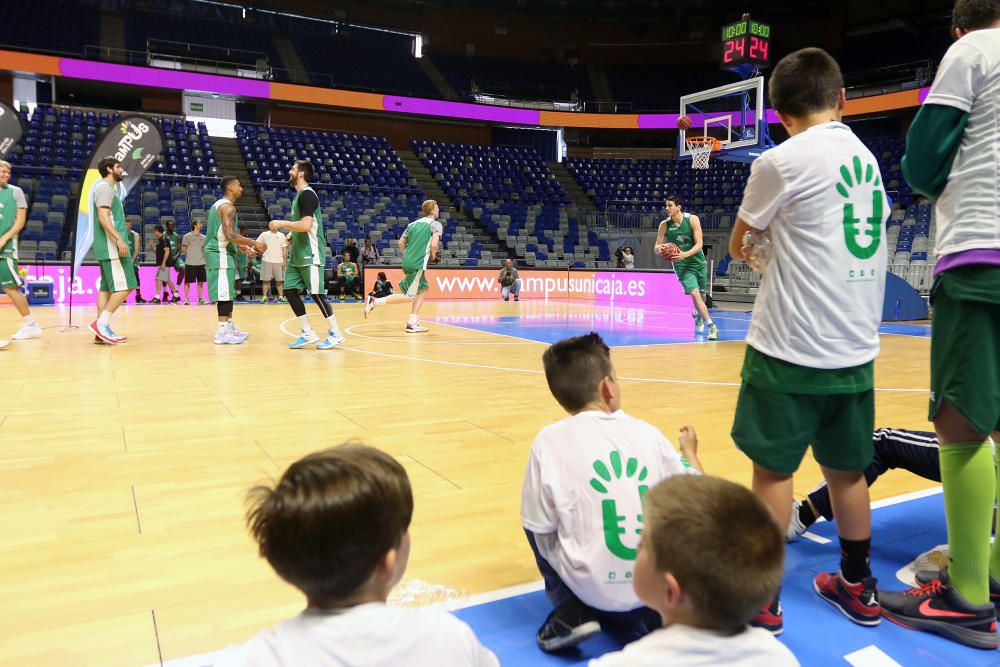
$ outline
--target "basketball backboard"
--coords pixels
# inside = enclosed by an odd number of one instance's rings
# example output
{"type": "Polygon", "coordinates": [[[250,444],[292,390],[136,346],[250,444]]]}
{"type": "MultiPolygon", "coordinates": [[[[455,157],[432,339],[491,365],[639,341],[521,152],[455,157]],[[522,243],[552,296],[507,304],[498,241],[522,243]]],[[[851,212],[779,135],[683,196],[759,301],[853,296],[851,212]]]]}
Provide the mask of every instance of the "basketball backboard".
{"type": "Polygon", "coordinates": [[[687,95],[680,97],[680,113],[691,118],[692,124],[689,129],[680,131],[678,156],[682,158],[690,158],[691,152],[685,140],[690,136],[711,136],[719,141],[722,149],[712,157],[750,161],[771,146],[766,126],[766,115],[763,76],[750,79],[687,95]]]}

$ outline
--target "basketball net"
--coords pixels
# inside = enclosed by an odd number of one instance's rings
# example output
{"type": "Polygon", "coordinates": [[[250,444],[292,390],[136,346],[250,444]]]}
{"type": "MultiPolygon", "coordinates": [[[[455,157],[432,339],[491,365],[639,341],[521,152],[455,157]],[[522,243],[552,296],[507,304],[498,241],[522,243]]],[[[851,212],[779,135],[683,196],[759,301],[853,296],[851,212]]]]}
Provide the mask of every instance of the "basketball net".
{"type": "Polygon", "coordinates": [[[686,145],[690,153],[692,160],[692,169],[706,170],[710,168],[710,162],[711,154],[716,148],[717,141],[714,137],[708,136],[693,136],[686,138],[686,145]]]}
{"type": "Polygon", "coordinates": [[[712,151],[715,150],[715,138],[706,136],[687,137],[685,142],[691,154],[691,169],[708,169],[712,158],[712,151]]]}

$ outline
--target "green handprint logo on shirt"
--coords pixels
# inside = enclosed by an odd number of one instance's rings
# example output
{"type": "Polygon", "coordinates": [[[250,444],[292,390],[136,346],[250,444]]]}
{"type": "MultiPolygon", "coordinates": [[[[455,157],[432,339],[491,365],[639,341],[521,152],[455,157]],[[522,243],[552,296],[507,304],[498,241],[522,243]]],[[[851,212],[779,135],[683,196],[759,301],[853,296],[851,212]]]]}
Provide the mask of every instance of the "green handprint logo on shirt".
{"type": "Polygon", "coordinates": [[[847,165],[841,165],[840,171],[843,181],[836,184],[837,192],[848,201],[843,204],[843,227],[846,244],[851,254],[863,261],[874,256],[880,245],[885,196],[879,176],[871,163],[863,166],[860,157],[856,156],[853,159],[853,174],[847,165]],[[862,205],[867,191],[871,191],[871,216],[863,219],[858,218],[855,212],[857,204],[862,205]]]}
{"type": "MultiPolygon", "coordinates": [[[[590,486],[601,494],[610,494],[612,487],[628,492],[634,489],[641,501],[649,486],[642,483],[648,476],[648,469],[644,466],[640,469],[638,459],[631,457],[623,464],[621,453],[616,450],[609,454],[610,470],[603,460],[597,460],[592,464],[597,477],[590,479],[590,486]]],[[[635,561],[638,549],[626,545],[622,540],[622,536],[626,533],[625,522],[627,516],[618,514],[617,504],[615,498],[604,498],[602,502],[603,531],[606,545],[611,553],[624,560],[635,561]]],[[[641,527],[644,518],[640,513],[635,518],[641,527]]],[[[642,528],[638,528],[634,532],[639,535],[642,528]]]]}

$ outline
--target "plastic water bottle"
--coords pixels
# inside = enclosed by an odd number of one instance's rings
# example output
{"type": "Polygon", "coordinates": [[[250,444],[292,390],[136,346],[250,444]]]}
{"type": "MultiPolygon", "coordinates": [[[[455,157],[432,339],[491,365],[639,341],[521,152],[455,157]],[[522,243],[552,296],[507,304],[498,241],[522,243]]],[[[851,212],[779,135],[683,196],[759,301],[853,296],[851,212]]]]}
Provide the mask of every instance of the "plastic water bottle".
{"type": "Polygon", "coordinates": [[[746,260],[751,269],[762,273],[766,268],[772,256],[773,249],[770,237],[767,231],[763,231],[753,229],[746,232],[742,239],[742,245],[751,247],[750,255],[746,260]]]}

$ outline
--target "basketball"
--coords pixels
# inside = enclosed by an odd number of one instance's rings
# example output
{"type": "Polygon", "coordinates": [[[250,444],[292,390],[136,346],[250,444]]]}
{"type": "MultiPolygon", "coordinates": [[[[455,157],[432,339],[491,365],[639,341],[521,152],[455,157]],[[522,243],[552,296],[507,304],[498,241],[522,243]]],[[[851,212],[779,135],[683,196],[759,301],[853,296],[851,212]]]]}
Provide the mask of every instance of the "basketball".
{"type": "Polygon", "coordinates": [[[682,130],[686,130],[691,127],[692,123],[690,116],[685,115],[681,115],[677,121],[677,125],[678,129],[682,130]]]}
{"type": "Polygon", "coordinates": [[[677,255],[681,253],[680,248],[676,244],[670,243],[666,243],[661,246],[660,254],[662,258],[669,261],[673,259],[677,255]]]}

